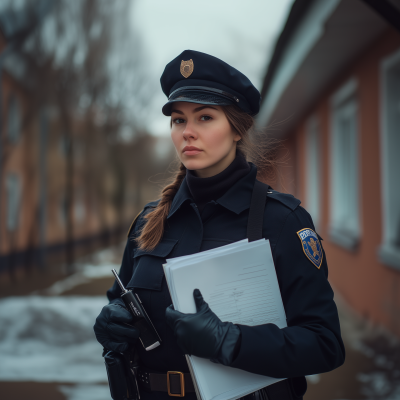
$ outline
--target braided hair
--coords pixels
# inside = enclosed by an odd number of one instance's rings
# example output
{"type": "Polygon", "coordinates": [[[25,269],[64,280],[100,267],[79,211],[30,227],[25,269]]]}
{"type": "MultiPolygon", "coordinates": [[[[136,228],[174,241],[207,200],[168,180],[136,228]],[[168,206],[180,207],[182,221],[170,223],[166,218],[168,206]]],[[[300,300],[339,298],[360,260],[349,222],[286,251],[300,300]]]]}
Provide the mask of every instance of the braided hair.
{"type": "Polygon", "coordinates": [[[140,249],[151,250],[155,248],[162,238],[163,235],[165,222],[169,212],[173,199],[186,175],[186,167],[181,163],[178,171],[173,182],[162,189],[160,201],[155,209],[144,217],[147,221],[140,234],[136,240],[140,249]]]}

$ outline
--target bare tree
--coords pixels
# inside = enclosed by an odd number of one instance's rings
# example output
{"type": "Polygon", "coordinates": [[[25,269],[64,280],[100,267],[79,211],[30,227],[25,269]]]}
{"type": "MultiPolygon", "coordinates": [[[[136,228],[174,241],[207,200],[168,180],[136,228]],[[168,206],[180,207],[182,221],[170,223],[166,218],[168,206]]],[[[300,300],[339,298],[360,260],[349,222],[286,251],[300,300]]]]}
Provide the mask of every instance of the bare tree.
{"type": "MultiPolygon", "coordinates": [[[[101,208],[107,200],[113,205],[122,221],[125,194],[124,189],[129,175],[126,162],[118,156],[121,149],[121,132],[128,130],[133,138],[145,134],[138,126],[139,117],[144,114],[152,92],[145,75],[146,71],[141,62],[141,51],[139,35],[134,31],[129,18],[131,2],[104,0],[61,0],[45,1],[21,1],[18,7],[10,0],[0,13],[16,21],[24,21],[27,25],[4,57],[4,64],[12,70],[18,66],[18,79],[28,87],[31,105],[29,114],[25,116],[24,126],[41,114],[41,135],[43,158],[48,150],[46,144],[53,132],[49,130],[48,117],[50,109],[57,114],[66,146],[65,186],[66,222],[66,260],[68,265],[72,265],[74,258],[73,242],[74,238],[74,225],[73,206],[74,202],[75,148],[77,120],[84,133],[80,138],[84,145],[86,158],[85,175],[88,190],[92,197],[101,199],[101,208]],[[115,180],[114,193],[107,199],[101,173],[110,172],[115,180]]],[[[40,219],[46,208],[39,205],[39,225],[45,223],[40,219]]],[[[106,229],[107,222],[100,212],[100,220],[106,229]]],[[[8,160],[5,152],[0,160],[3,165],[8,160]]],[[[47,167],[43,161],[43,171],[47,167]]]]}

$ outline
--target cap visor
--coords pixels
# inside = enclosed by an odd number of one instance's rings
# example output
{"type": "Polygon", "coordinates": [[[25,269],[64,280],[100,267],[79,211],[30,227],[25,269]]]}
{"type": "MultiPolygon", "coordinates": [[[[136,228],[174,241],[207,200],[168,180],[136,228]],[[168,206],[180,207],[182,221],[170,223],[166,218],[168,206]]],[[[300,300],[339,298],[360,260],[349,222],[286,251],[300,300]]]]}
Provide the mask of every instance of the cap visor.
{"type": "Polygon", "coordinates": [[[187,98],[182,98],[178,99],[168,101],[164,106],[163,105],[162,111],[165,116],[170,116],[173,107],[173,103],[180,102],[184,102],[201,104],[206,105],[215,105],[220,106],[231,105],[234,103],[228,101],[224,102],[220,102],[204,101],[187,98]]]}

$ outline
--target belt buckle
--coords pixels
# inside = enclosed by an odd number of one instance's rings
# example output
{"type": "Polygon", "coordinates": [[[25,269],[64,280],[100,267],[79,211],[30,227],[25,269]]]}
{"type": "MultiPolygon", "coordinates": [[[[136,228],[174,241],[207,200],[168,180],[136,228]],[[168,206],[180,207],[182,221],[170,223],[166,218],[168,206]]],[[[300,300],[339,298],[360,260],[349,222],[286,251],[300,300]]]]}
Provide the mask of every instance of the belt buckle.
{"type": "Polygon", "coordinates": [[[178,397],[184,397],[185,395],[185,388],[184,375],[182,372],[176,371],[168,371],[167,374],[167,384],[168,394],[169,396],[178,397]],[[180,376],[180,380],[181,392],[177,394],[175,394],[171,393],[170,376],[171,375],[178,375],[180,376]]]}

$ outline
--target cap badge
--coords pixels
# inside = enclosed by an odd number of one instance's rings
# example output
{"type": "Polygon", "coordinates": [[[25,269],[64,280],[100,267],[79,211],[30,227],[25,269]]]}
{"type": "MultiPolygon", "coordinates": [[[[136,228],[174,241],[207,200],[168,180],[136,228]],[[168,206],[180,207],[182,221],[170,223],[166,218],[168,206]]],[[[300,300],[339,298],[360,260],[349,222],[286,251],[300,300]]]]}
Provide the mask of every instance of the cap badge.
{"type": "Polygon", "coordinates": [[[191,59],[187,61],[182,60],[180,67],[180,71],[184,78],[188,78],[193,72],[194,68],[194,64],[192,59],[191,59]]]}

